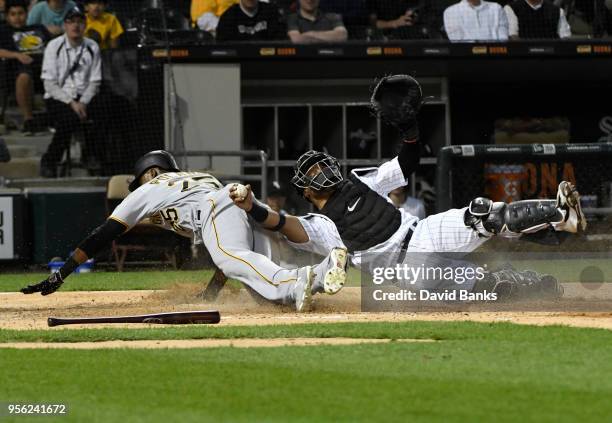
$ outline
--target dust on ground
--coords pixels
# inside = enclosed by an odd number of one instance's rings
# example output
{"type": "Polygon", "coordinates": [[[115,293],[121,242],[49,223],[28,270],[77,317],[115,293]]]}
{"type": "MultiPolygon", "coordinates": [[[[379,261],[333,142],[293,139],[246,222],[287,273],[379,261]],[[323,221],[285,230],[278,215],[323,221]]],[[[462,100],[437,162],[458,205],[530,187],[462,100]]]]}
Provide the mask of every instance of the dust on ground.
{"type": "MultiPolygon", "coordinates": [[[[179,311],[206,310],[220,310],[222,319],[218,326],[237,325],[258,325],[347,322],[449,321],[508,322],[535,325],[563,325],[612,329],[612,303],[603,300],[595,311],[584,312],[575,302],[568,301],[566,309],[557,311],[514,311],[510,310],[492,311],[473,310],[467,311],[393,312],[367,313],[361,312],[360,288],[347,287],[335,295],[316,295],[314,312],[297,314],[289,306],[280,306],[254,299],[246,290],[224,289],[215,303],[204,303],[198,295],[202,287],[182,284],[163,291],[96,291],[58,292],[50,296],[26,295],[19,293],[0,293],[0,329],[41,329],[60,330],[64,328],[47,328],[47,317],[79,317],[114,316],[179,311]]],[[[150,324],[99,324],[95,325],[72,325],[67,328],[102,327],[122,327],[143,328],[157,326],[150,324]]],[[[587,301],[591,293],[587,290],[569,293],[575,299],[587,301]]],[[[570,286],[570,291],[578,289],[570,286]]],[[[594,298],[592,304],[598,304],[594,298]]]]}
{"type": "Polygon", "coordinates": [[[0,348],[23,349],[125,349],[170,349],[211,348],[227,347],[242,348],[263,348],[290,346],[350,345],[359,344],[413,343],[438,342],[432,339],[400,339],[396,340],[386,339],[352,338],[268,338],[264,339],[205,339],[173,340],[131,340],[127,341],[119,340],[95,342],[65,342],[55,343],[33,342],[16,342],[0,344],[0,348]]]}

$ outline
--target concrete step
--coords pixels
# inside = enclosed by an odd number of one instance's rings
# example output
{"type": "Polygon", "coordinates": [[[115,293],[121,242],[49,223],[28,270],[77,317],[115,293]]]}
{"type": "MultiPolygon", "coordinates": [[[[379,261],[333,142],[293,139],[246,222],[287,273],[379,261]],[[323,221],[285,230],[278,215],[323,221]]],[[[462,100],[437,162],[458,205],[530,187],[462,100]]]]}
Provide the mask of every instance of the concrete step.
{"type": "Polygon", "coordinates": [[[14,132],[14,131],[9,134],[2,136],[6,143],[9,148],[13,146],[30,147],[34,149],[37,155],[41,155],[46,152],[47,148],[51,141],[52,137],[52,133],[39,134],[32,136],[28,136],[24,135],[19,132],[14,132]]]}
{"type": "Polygon", "coordinates": [[[0,163],[0,175],[6,178],[34,178],[39,176],[40,170],[40,158],[13,158],[9,163],[0,163]]]}
{"type": "Polygon", "coordinates": [[[12,159],[21,158],[38,158],[41,156],[38,153],[36,148],[31,146],[15,145],[6,145],[9,151],[12,159]]]}

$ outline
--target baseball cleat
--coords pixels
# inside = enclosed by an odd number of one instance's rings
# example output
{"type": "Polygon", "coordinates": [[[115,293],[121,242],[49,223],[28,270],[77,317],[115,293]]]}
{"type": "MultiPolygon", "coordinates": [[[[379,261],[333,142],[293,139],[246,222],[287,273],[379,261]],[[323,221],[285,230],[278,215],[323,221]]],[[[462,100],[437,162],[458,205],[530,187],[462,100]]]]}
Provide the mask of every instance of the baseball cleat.
{"type": "Polygon", "coordinates": [[[295,308],[297,312],[304,312],[311,311],[312,307],[312,295],[311,290],[315,275],[311,266],[307,266],[298,270],[298,280],[294,291],[295,301],[295,308]]]}
{"type": "Polygon", "coordinates": [[[581,208],[580,199],[580,195],[573,185],[566,181],[562,181],[559,185],[557,195],[557,207],[565,211],[566,213],[563,222],[555,226],[555,229],[573,233],[576,233],[580,230],[585,231],[587,227],[587,220],[581,208]]]}
{"type": "Polygon", "coordinates": [[[346,268],[347,270],[347,248],[334,248],[330,254],[330,259],[333,267],[325,273],[324,280],[324,289],[325,293],[332,295],[340,291],[343,287],[347,278],[346,268]]]}

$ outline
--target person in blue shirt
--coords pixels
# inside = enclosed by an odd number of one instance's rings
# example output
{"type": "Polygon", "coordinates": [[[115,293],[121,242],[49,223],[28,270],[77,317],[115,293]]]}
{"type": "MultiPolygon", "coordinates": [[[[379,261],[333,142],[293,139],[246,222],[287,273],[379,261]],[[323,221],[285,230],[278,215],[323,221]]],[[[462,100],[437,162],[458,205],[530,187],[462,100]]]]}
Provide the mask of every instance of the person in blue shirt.
{"type": "Polygon", "coordinates": [[[48,0],[44,2],[40,2],[33,6],[28,15],[27,25],[44,25],[50,33],[54,36],[60,35],[64,32],[63,28],[64,18],[68,11],[76,7],[74,0],[48,0]]]}

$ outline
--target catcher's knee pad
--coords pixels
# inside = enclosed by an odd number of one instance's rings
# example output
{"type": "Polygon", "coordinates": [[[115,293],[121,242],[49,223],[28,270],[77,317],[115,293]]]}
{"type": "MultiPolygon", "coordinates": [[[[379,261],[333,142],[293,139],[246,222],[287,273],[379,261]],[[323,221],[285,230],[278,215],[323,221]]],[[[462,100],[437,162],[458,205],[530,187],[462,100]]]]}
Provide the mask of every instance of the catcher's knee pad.
{"type": "Polygon", "coordinates": [[[471,227],[481,235],[487,237],[508,232],[517,234],[534,232],[547,227],[551,224],[562,222],[565,216],[559,209],[555,200],[524,200],[507,204],[503,202],[494,202],[489,199],[480,197],[473,200],[466,211],[464,217],[465,226],[471,227]]]}

